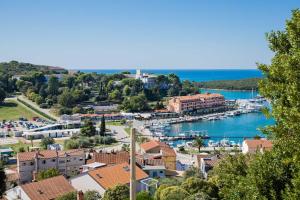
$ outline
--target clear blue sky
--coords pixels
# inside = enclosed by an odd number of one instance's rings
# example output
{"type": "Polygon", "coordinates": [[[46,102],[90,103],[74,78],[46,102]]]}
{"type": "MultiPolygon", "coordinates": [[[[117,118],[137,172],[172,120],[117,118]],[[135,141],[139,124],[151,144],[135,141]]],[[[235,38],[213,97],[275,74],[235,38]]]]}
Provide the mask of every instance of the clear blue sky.
{"type": "Polygon", "coordinates": [[[6,61],[15,60],[34,63],[61,66],[68,68],[134,68],[138,66],[145,68],[237,68],[254,68],[256,62],[269,63],[272,56],[265,38],[265,33],[271,30],[283,29],[286,19],[290,17],[292,9],[300,8],[300,0],[176,0],[108,0],[104,1],[98,0],[79,1],[73,0],[26,0],[22,1],[12,0],[0,0],[0,61],[6,61]]]}

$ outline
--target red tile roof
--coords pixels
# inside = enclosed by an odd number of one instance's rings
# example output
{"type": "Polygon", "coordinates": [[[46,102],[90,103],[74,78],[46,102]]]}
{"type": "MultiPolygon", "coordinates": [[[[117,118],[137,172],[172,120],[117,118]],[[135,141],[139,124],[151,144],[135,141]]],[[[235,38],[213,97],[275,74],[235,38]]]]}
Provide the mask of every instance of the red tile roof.
{"type": "Polygon", "coordinates": [[[145,143],[143,143],[140,145],[141,149],[143,149],[147,154],[147,151],[149,151],[155,148],[159,147],[162,152],[163,156],[176,156],[175,150],[172,148],[167,144],[166,143],[153,140],[150,141],[145,143]]]}
{"type": "Polygon", "coordinates": [[[29,196],[30,199],[35,200],[52,200],[67,193],[75,191],[75,190],[66,179],[62,176],[55,176],[57,177],[50,178],[37,182],[30,183],[23,185],[21,185],[21,187],[25,193],[29,196]]]}
{"type": "MultiPolygon", "coordinates": [[[[99,184],[105,189],[108,189],[113,187],[119,184],[126,184],[130,183],[130,175],[129,164],[127,163],[123,163],[116,165],[112,166],[104,167],[91,171],[87,173],[99,184]]],[[[147,178],[148,176],[143,170],[138,167],[136,167],[136,180],[141,180],[147,178]]]]}
{"type": "Polygon", "coordinates": [[[35,157],[36,153],[38,153],[38,158],[43,158],[45,159],[54,158],[57,156],[57,152],[59,157],[64,157],[65,155],[66,154],[70,156],[77,156],[84,155],[84,151],[79,149],[73,149],[75,150],[61,151],[56,152],[55,150],[45,150],[41,151],[27,152],[18,153],[17,155],[17,159],[20,161],[24,161],[33,160],[35,157]]]}
{"type": "Polygon", "coordinates": [[[158,147],[160,146],[160,142],[155,140],[150,140],[152,141],[146,142],[141,144],[140,147],[142,149],[146,152],[153,149],[158,147]]]}
{"type": "Polygon", "coordinates": [[[255,139],[253,140],[245,140],[246,145],[247,144],[249,148],[272,148],[273,145],[271,141],[264,139],[255,139]]]}
{"type": "Polygon", "coordinates": [[[89,163],[91,162],[95,162],[104,163],[108,165],[124,163],[125,162],[129,162],[129,152],[123,151],[119,151],[121,152],[115,152],[109,153],[101,152],[99,153],[95,152],[93,153],[93,157],[89,163]]]}

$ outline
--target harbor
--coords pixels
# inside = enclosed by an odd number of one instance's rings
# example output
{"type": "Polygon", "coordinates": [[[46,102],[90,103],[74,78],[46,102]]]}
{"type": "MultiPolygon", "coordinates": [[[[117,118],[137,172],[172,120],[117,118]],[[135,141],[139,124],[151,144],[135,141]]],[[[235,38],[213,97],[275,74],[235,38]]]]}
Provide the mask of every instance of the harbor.
{"type": "Polygon", "coordinates": [[[201,137],[204,141],[205,147],[236,147],[241,146],[242,141],[247,138],[252,138],[257,135],[264,137],[259,128],[273,124],[273,119],[266,119],[261,111],[264,107],[268,106],[268,102],[264,99],[258,96],[259,97],[248,99],[241,99],[235,100],[236,104],[236,109],[224,112],[203,115],[195,116],[185,116],[177,118],[153,120],[149,120],[142,122],[142,132],[160,140],[161,141],[165,141],[174,147],[183,146],[189,146],[189,143],[197,137],[201,137]]]}

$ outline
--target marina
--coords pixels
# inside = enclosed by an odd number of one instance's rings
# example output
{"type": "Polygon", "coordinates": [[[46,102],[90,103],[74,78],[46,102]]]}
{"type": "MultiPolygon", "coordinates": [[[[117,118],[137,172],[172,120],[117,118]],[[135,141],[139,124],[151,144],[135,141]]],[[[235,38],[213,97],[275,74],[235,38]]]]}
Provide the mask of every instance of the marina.
{"type": "MultiPolygon", "coordinates": [[[[268,103],[264,98],[257,96],[258,97],[247,99],[239,99],[235,100],[236,105],[236,109],[224,112],[197,116],[187,116],[169,119],[151,120],[144,122],[143,129],[147,129],[151,136],[160,140],[168,142],[172,147],[185,146],[189,146],[189,143],[197,137],[201,137],[204,141],[205,147],[229,147],[240,146],[243,140],[247,138],[252,138],[257,135],[264,137],[260,130],[264,126],[273,124],[273,119],[266,119],[261,110],[265,107],[269,107],[268,103]]],[[[246,93],[251,93],[248,95],[253,96],[252,92],[243,91],[246,93]]]]}

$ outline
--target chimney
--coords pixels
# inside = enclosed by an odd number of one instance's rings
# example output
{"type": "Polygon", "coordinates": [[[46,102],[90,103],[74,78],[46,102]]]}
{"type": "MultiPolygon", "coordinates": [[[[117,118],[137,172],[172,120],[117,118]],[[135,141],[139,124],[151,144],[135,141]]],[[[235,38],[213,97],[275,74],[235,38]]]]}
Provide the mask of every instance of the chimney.
{"type": "Polygon", "coordinates": [[[84,200],[84,195],[82,191],[80,191],[82,190],[78,191],[77,196],[77,200],[84,200]]]}

